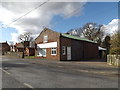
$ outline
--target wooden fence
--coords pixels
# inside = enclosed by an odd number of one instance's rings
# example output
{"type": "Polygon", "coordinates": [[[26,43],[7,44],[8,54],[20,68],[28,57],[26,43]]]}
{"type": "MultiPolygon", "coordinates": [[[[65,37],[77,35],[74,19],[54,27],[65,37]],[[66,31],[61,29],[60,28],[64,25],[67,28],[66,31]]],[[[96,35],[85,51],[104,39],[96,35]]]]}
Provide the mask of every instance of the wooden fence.
{"type": "Polygon", "coordinates": [[[120,55],[107,55],[107,64],[116,66],[120,67],[120,55]]]}

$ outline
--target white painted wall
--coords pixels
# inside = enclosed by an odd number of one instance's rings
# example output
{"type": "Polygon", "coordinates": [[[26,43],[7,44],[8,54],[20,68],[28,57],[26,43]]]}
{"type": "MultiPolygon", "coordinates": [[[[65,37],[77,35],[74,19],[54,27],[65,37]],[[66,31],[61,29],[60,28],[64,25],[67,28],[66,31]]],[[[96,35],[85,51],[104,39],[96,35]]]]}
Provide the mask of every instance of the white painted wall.
{"type": "Polygon", "coordinates": [[[57,42],[51,42],[49,43],[37,44],[37,47],[40,48],[53,48],[57,47],[57,42]]]}

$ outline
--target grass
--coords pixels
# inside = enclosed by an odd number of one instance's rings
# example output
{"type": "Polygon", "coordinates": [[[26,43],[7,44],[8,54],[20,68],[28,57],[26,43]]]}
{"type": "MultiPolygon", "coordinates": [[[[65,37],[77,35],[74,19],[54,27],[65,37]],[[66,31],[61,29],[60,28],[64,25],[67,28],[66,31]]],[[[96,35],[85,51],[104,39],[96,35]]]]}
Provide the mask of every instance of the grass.
{"type": "Polygon", "coordinates": [[[34,56],[25,56],[25,58],[27,58],[32,59],[36,57],[34,56]]]}
{"type": "Polygon", "coordinates": [[[47,59],[36,56],[25,56],[26,59],[38,59],[45,60],[47,59]]]}

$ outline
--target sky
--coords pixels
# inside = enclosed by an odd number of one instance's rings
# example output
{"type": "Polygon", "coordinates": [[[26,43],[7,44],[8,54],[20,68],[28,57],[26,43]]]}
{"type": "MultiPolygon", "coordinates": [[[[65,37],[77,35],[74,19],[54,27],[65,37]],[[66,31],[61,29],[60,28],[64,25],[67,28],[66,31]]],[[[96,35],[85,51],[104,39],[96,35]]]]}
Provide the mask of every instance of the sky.
{"type": "Polygon", "coordinates": [[[23,33],[26,32],[31,32],[34,38],[36,38],[43,29],[45,27],[46,27],[58,32],[64,33],[70,30],[71,29],[82,27],[84,25],[89,22],[93,22],[99,24],[103,24],[105,28],[105,32],[110,34],[114,32],[114,31],[118,29],[118,2],[48,2],[36,9],[34,9],[44,2],[1,2],[0,11],[1,18],[0,19],[0,27],[4,27],[2,28],[0,28],[0,34],[2,34],[0,38],[0,42],[6,41],[11,42],[18,42],[18,36],[23,33]],[[22,16],[24,16],[22,18],[13,23],[10,23],[13,21],[17,19],[22,16]],[[27,13],[32,10],[32,12],[26,15],[25,14],[27,13]]]}

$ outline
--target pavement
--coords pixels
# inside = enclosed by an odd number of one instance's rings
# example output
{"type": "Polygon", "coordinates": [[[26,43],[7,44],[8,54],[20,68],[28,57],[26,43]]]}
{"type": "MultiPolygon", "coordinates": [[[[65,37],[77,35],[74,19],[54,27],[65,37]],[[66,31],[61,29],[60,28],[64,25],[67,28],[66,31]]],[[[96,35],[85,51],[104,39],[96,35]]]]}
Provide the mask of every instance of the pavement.
{"type": "Polygon", "coordinates": [[[118,88],[118,68],[116,67],[107,65],[105,62],[71,62],[47,60],[33,59],[28,59],[12,58],[4,56],[3,58],[2,56],[2,65],[0,71],[4,72],[1,74],[3,75],[2,80],[3,82],[2,87],[5,88],[33,88],[31,89],[38,88],[118,88]]]}

